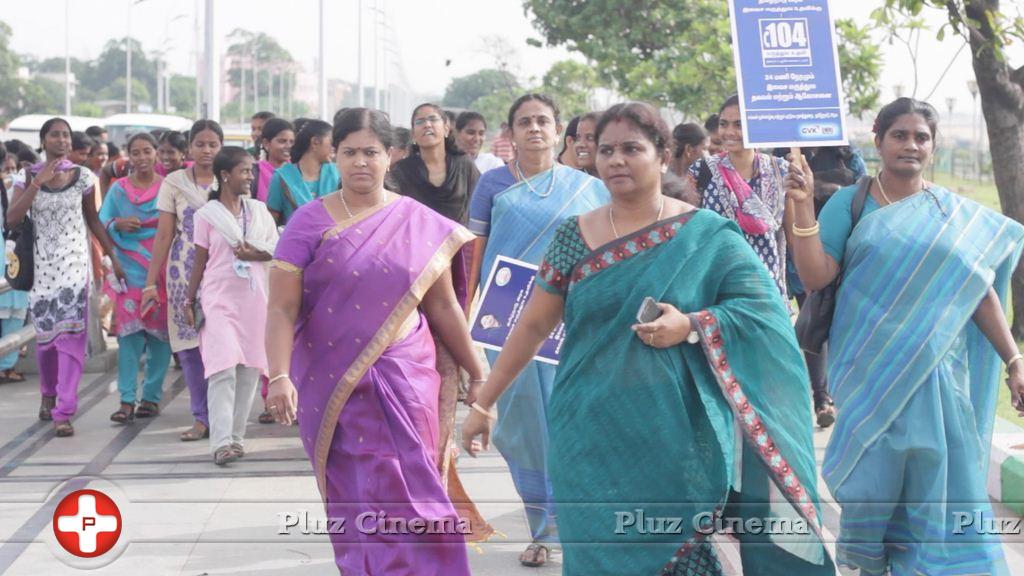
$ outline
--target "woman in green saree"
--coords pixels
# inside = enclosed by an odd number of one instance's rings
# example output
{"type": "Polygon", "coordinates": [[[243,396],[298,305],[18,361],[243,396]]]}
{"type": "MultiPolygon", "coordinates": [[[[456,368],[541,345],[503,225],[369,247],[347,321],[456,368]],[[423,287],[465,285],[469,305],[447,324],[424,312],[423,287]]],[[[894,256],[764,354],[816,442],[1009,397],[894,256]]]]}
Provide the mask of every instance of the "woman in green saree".
{"type": "Polygon", "coordinates": [[[597,126],[597,170],[611,193],[612,204],[564,221],[548,249],[528,304],[463,425],[463,446],[473,455],[476,435],[487,448],[495,402],[561,319],[567,332],[547,415],[550,447],[548,465],[557,508],[565,574],[721,574],[723,569],[711,535],[725,520],[757,518],[773,525],[771,533],[739,534],[744,574],[834,574],[834,564],[821,542],[813,451],[804,365],[788,316],[772,280],[734,222],[661,194],[661,180],[670,160],[668,128],[652,106],[628,102],[609,108],[597,126]],[[636,312],[647,295],[659,301],[660,318],[636,325],[636,312]]]}

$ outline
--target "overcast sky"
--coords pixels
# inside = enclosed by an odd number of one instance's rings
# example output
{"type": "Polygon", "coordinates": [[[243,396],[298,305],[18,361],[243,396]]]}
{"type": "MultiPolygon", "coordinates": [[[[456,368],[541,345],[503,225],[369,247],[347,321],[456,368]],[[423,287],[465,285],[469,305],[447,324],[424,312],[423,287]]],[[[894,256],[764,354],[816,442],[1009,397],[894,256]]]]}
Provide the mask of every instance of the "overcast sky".
{"type": "MultiPolygon", "coordinates": [[[[409,88],[422,94],[441,94],[451,79],[493,65],[493,59],[483,51],[483,37],[500,34],[518,49],[519,68],[524,80],[540,78],[553,61],[577,57],[561,48],[533,48],[525,44],[528,38],[541,38],[524,13],[520,0],[375,0],[386,14],[391,37],[400,56],[409,88]]],[[[71,24],[70,49],[73,56],[88,59],[96,57],[110,38],[124,36],[128,30],[128,6],[136,2],[131,10],[131,33],[150,52],[166,47],[173,72],[194,74],[194,32],[196,7],[203,11],[203,2],[195,0],[68,0],[71,24]]],[[[262,31],[275,37],[308,70],[313,70],[317,51],[317,0],[216,0],[215,30],[224,50],[228,43],[224,38],[235,28],[262,31]]],[[[0,19],[12,26],[14,50],[44,57],[64,56],[64,16],[66,0],[0,0],[0,19]]],[[[357,80],[357,0],[328,0],[327,5],[328,36],[327,45],[328,77],[357,80]]],[[[921,38],[918,97],[926,97],[962,43],[952,35],[940,44],[931,32],[921,38]]],[[[965,84],[973,77],[969,53],[965,48],[956,59],[953,66],[930,100],[945,113],[947,96],[956,98],[956,108],[963,113],[971,110],[971,98],[965,84]]],[[[904,84],[907,96],[912,88],[913,68],[904,46],[884,45],[886,60],[881,82],[884,100],[893,98],[896,84],[904,84]]],[[[367,85],[372,85],[373,65],[374,0],[363,0],[364,48],[363,73],[367,85]]],[[[882,0],[832,1],[835,17],[852,17],[863,23],[882,0]]],[[[942,23],[942,13],[934,10],[929,13],[934,30],[942,23]]],[[[1024,57],[1018,46],[1011,54],[1024,57]]]]}

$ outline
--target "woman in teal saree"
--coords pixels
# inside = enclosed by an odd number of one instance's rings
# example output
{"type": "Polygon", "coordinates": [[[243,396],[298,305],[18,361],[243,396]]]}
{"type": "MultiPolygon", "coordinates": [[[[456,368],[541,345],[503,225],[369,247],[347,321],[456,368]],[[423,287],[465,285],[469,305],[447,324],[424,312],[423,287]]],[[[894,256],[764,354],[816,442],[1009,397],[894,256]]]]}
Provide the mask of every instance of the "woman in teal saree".
{"type": "Polygon", "coordinates": [[[494,418],[492,407],[560,319],[565,323],[566,335],[547,413],[549,441],[548,467],[557,508],[565,574],[721,574],[724,570],[713,539],[707,538],[726,517],[776,522],[772,533],[740,535],[743,574],[833,574],[834,566],[821,540],[813,452],[804,366],[785,308],[768,273],[735,224],[715,214],[661,195],[661,176],[670,159],[668,128],[650,105],[629,102],[609,108],[599,123],[597,169],[611,193],[612,204],[562,222],[544,259],[533,295],[463,424],[463,446],[473,454],[475,437],[480,434],[486,448],[494,418]],[[659,301],[660,318],[636,325],[636,312],[647,295],[659,301]]]}
{"type": "Polygon", "coordinates": [[[872,182],[858,224],[851,231],[851,205],[855,187],[838,190],[814,222],[812,177],[805,163],[796,167],[786,184],[795,203],[794,259],[803,282],[810,289],[819,289],[843,271],[829,342],[829,383],[838,411],[836,426],[825,454],[822,475],[842,510],[836,556],[840,564],[859,568],[862,575],[971,574],[1009,574],[997,536],[979,533],[977,521],[964,526],[959,517],[991,518],[986,482],[1001,359],[1007,365],[1014,406],[1024,410],[1024,363],[1007,325],[1003,302],[1024,241],[1024,226],[922,179],[933,152],[938,113],[928,104],[903,97],[883,108],[873,126],[883,169],[872,182]]]}

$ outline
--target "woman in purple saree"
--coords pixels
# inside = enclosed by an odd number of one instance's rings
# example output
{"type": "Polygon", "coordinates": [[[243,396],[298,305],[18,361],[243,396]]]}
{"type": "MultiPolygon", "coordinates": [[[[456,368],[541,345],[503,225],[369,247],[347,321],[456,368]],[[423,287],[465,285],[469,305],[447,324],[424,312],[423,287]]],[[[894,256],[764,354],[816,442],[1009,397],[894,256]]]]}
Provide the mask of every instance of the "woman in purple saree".
{"type": "Polygon", "coordinates": [[[271,380],[267,408],[279,423],[290,423],[297,415],[303,444],[309,454],[331,526],[341,528],[330,533],[338,569],[345,574],[469,575],[465,540],[487,537],[491,531],[465,496],[451,466],[457,379],[438,371],[465,367],[473,380],[470,398],[483,381],[484,368],[474,353],[452,278],[464,273],[455,255],[473,237],[467,230],[413,200],[389,192],[383,188],[392,131],[383,113],[354,108],[341,117],[333,130],[343,189],[301,207],[292,217],[278,245],[272,267],[267,341],[271,380]],[[444,362],[447,348],[455,362],[444,362]]]}

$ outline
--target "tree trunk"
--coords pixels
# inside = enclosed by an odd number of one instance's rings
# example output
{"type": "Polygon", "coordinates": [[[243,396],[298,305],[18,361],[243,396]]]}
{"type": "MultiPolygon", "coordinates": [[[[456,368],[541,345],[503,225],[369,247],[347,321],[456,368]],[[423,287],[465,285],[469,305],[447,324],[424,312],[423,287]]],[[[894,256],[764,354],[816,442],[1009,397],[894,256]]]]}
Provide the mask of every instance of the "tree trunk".
{"type": "MultiPolygon", "coordinates": [[[[983,115],[986,123],[995,182],[1004,215],[1024,224],[1024,90],[1019,82],[1021,75],[1013,71],[1005,60],[1000,60],[989,44],[994,34],[983,15],[987,11],[999,12],[999,0],[968,0],[965,4],[967,15],[984,23],[981,27],[970,31],[973,67],[978,85],[983,115]]],[[[1016,340],[1024,339],[1024,264],[1019,263],[1011,280],[1012,300],[1014,307],[1011,329],[1016,340]]]]}

